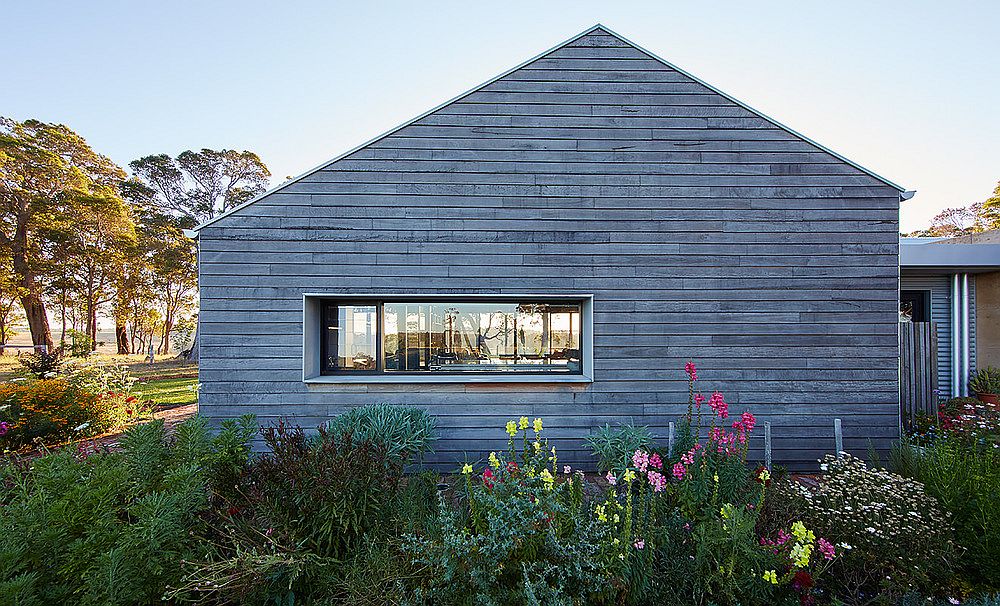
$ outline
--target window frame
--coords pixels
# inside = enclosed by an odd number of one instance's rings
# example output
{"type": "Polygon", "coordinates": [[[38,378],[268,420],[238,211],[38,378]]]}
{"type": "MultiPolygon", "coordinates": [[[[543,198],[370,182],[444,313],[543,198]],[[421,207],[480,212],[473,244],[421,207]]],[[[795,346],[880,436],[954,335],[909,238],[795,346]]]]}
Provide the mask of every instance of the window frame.
{"type": "Polygon", "coordinates": [[[320,376],[346,376],[441,376],[458,377],[474,375],[487,375],[501,377],[534,376],[584,376],[586,367],[584,351],[586,335],[584,317],[585,300],[566,297],[556,299],[542,296],[522,297],[501,297],[481,298],[457,296],[428,298],[417,295],[413,297],[369,298],[324,298],[320,300],[320,376]],[[424,370],[389,370],[385,367],[384,344],[386,333],[384,308],[386,304],[399,303],[420,305],[424,304],[445,303],[458,305],[474,303],[491,303],[496,302],[517,304],[564,305],[574,305],[578,306],[579,326],[577,337],[579,352],[579,370],[490,370],[472,371],[424,370]],[[328,327],[328,310],[346,306],[376,307],[376,364],[374,370],[342,370],[330,369],[328,363],[329,348],[325,334],[328,327]]]}

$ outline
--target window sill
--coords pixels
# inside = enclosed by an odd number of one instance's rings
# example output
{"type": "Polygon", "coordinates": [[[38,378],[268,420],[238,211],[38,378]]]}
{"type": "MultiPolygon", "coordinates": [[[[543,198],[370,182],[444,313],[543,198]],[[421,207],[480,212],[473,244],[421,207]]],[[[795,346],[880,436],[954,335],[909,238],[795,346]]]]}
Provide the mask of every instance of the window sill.
{"type": "Polygon", "coordinates": [[[485,375],[481,374],[424,376],[418,375],[387,375],[361,375],[357,376],[335,375],[323,375],[307,378],[302,381],[307,384],[461,384],[487,383],[496,384],[527,383],[552,384],[563,384],[567,383],[580,384],[593,383],[593,378],[586,375],[564,375],[560,376],[530,375],[485,375]]]}

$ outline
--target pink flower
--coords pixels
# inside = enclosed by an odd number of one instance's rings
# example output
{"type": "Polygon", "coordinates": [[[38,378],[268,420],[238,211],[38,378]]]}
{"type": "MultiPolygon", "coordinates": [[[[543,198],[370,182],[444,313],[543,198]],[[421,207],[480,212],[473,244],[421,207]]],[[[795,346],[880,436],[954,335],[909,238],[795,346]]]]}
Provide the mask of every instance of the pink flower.
{"type": "Polygon", "coordinates": [[[694,398],[696,405],[700,408],[704,402],[705,401],[705,397],[701,394],[699,393],[694,396],[694,398]]]}
{"type": "Polygon", "coordinates": [[[719,418],[724,419],[728,418],[728,405],[724,400],[723,395],[717,391],[715,391],[709,400],[709,405],[715,412],[719,418]]]}
{"type": "Polygon", "coordinates": [[[756,423],[756,420],[753,414],[748,411],[744,411],[741,416],[743,426],[748,433],[753,431],[756,423]]]}
{"type": "Polygon", "coordinates": [[[648,481],[653,488],[654,492],[662,492],[666,487],[667,480],[663,475],[658,472],[650,470],[647,474],[648,481]]]}
{"type": "Polygon", "coordinates": [[[0,436],[6,435],[9,431],[10,426],[8,422],[4,421],[0,423],[0,436]]]}
{"type": "Polygon", "coordinates": [[[493,488],[494,484],[494,480],[493,482],[494,475],[491,469],[488,466],[483,473],[483,481],[485,485],[489,488],[493,488]]]}
{"type": "Polygon", "coordinates": [[[657,469],[662,469],[663,465],[661,457],[658,454],[654,453],[649,456],[649,463],[650,467],[657,469]]]}
{"type": "Polygon", "coordinates": [[[644,548],[645,544],[644,540],[640,538],[641,539],[637,539],[634,543],[634,546],[636,549],[641,550],[644,548]]]}
{"type": "Polygon", "coordinates": [[[571,474],[572,471],[571,466],[567,465],[565,465],[563,469],[564,473],[564,474],[568,475],[571,474]]]}
{"type": "Polygon", "coordinates": [[[632,458],[632,462],[633,464],[639,472],[646,472],[649,462],[649,455],[645,452],[641,450],[636,450],[632,458]]]}
{"type": "Polygon", "coordinates": [[[835,549],[832,543],[824,538],[819,538],[817,542],[819,549],[823,555],[827,560],[832,560],[835,556],[835,549]]]}
{"type": "Polygon", "coordinates": [[[610,486],[615,486],[617,481],[616,477],[610,470],[605,477],[610,486]]]}
{"type": "Polygon", "coordinates": [[[791,539],[791,536],[786,533],[783,529],[779,529],[778,533],[777,544],[779,545],[783,545],[791,539]]]}
{"type": "Polygon", "coordinates": [[[697,370],[695,365],[692,360],[685,364],[685,371],[689,376],[691,382],[697,380],[697,370]]]}
{"type": "Polygon", "coordinates": [[[686,477],[687,469],[682,462],[678,462],[673,465],[672,472],[674,477],[678,480],[682,480],[686,477]]]}

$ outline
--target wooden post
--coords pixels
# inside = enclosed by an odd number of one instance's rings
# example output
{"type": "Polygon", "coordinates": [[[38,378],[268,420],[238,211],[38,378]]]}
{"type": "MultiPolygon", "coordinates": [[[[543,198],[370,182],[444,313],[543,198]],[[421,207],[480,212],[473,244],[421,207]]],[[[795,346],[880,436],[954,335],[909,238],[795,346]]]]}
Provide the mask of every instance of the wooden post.
{"type": "Polygon", "coordinates": [[[834,421],[835,443],[836,449],[836,454],[837,458],[840,458],[843,451],[843,446],[842,423],[840,418],[835,418],[834,421]]]}
{"type": "Polygon", "coordinates": [[[771,430],[771,426],[770,422],[764,422],[764,450],[765,466],[769,472],[772,470],[772,451],[771,430]]]}
{"type": "Polygon", "coordinates": [[[675,439],[675,424],[671,421],[668,425],[668,457],[672,457],[674,453],[675,439]]]}

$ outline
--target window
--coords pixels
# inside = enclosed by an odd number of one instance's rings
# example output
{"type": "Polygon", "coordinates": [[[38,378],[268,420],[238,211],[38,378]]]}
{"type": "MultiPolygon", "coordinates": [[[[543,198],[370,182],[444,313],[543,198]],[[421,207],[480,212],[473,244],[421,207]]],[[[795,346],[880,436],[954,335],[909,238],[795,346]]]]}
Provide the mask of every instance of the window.
{"type": "Polygon", "coordinates": [[[391,301],[326,301],[323,305],[322,374],[430,374],[512,373],[549,374],[580,374],[584,371],[581,351],[582,301],[508,300],[413,300],[391,301]]]}
{"type": "Polygon", "coordinates": [[[930,291],[926,290],[902,290],[900,293],[900,321],[905,322],[930,322],[930,291]]]}

